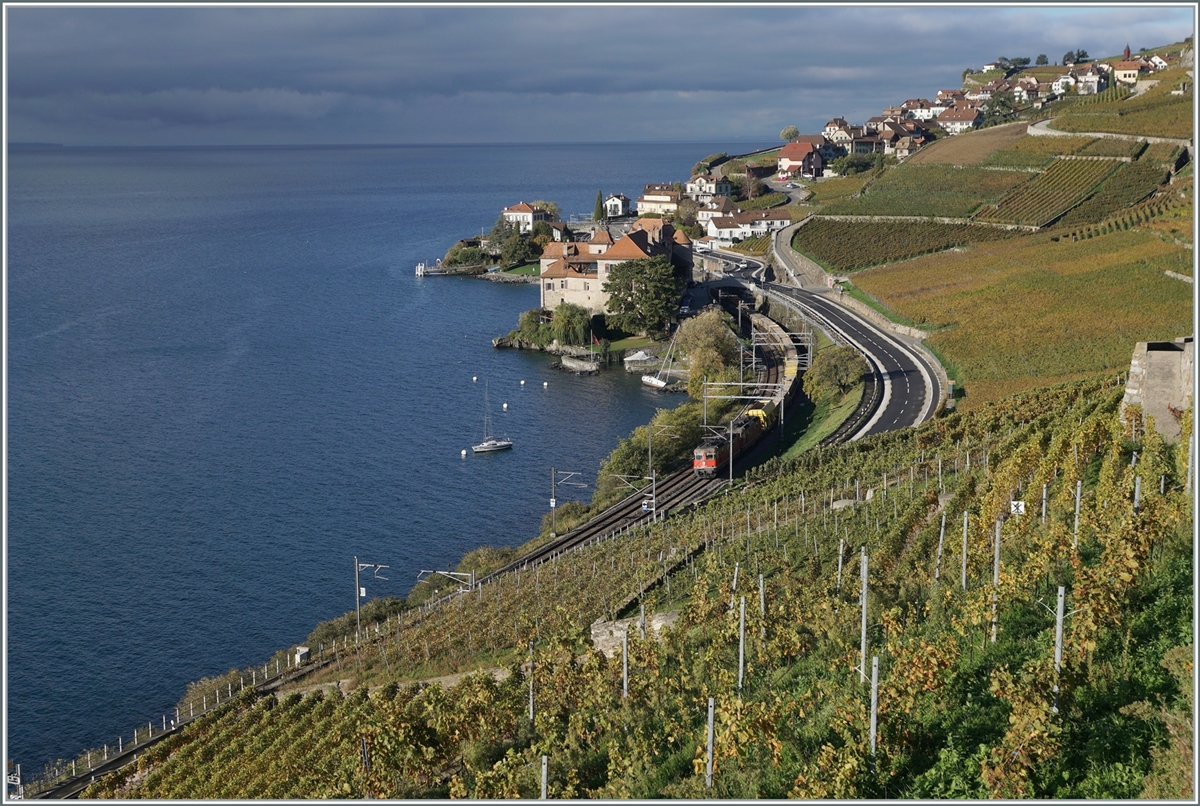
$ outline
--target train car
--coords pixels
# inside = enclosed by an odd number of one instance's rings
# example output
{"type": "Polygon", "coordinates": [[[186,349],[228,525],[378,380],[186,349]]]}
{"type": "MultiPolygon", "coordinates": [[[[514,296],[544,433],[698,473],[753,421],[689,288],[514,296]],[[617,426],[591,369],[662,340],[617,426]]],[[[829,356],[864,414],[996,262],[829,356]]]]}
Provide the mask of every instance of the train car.
{"type": "Polygon", "coordinates": [[[770,395],[752,401],[732,423],[732,440],[729,434],[707,437],[693,452],[693,469],[696,476],[715,477],[727,461],[753,445],[768,432],[778,420],[781,407],[791,398],[797,385],[796,381],[799,375],[797,346],[780,325],[756,312],[752,317],[753,326],[761,331],[772,335],[783,361],[782,388],[773,390],[770,395]]]}
{"type": "Polygon", "coordinates": [[[760,421],[764,431],[770,428],[775,422],[776,408],[776,401],[772,398],[764,398],[754,402],[746,411],[746,415],[757,418],[760,421]]]}

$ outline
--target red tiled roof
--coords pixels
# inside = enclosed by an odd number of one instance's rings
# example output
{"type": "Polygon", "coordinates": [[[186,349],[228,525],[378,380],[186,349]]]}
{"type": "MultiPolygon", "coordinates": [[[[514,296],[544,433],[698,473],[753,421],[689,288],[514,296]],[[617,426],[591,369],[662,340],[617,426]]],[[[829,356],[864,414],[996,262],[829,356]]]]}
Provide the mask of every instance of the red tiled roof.
{"type": "Polygon", "coordinates": [[[793,141],[782,147],[779,153],[779,158],[796,161],[800,161],[817,150],[817,146],[810,142],[805,142],[793,141]]]}

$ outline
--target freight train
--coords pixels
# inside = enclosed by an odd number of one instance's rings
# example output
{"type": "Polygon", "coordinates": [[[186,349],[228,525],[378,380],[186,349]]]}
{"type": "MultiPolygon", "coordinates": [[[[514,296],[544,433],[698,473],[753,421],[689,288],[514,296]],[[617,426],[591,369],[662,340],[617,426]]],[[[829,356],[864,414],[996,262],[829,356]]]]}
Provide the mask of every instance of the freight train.
{"type": "Polygon", "coordinates": [[[747,404],[732,421],[729,431],[719,436],[707,436],[693,452],[693,468],[695,475],[703,477],[715,477],[724,464],[755,445],[777,421],[781,409],[791,398],[799,372],[799,357],[795,343],[782,327],[768,318],[757,313],[752,315],[752,323],[755,328],[771,335],[783,351],[783,385],[781,389],[771,390],[769,395],[754,400],[747,404]]]}

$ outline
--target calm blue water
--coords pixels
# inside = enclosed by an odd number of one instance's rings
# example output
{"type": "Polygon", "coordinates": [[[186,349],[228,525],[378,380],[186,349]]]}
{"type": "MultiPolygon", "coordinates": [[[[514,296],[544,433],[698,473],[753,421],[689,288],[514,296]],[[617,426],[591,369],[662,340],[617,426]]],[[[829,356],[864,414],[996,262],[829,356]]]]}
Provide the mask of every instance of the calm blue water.
{"type": "MultiPolygon", "coordinates": [[[[514,545],[530,538],[547,506],[550,467],[584,471],[590,485],[604,455],[665,401],[622,372],[581,379],[550,370],[548,358],[489,346],[539,300],[536,286],[506,286],[470,279],[413,277],[414,263],[441,255],[455,239],[491,226],[504,205],[541,198],[559,201],[565,214],[591,212],[597,190],[636,197],[645,182],[684,180],[695,160],[715,151],[747,151],[753,144],[719,144],[262,149],[64,150],[9,153],[8,351],[7,716],[9,757],[32,771],[48,760],[109,741],[171,708],[189,680],[254,663],[353,606],[352,557],[390,565],[390,582],[369,585],[370,595],[404,595],[421,568],[445,568],[477,545],[514,545]],[[481,436],[483,380],[488,378],[497,428],[517,441],[511,453],[461,459],[458,453],[481,436]]],[[[564,488],[563,500],[591,494],[564,488]]]]}

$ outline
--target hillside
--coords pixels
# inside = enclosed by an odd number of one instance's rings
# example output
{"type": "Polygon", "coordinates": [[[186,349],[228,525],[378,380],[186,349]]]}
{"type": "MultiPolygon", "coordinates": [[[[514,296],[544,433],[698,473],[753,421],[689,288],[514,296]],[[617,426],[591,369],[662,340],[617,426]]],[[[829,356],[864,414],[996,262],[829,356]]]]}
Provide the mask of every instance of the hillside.
{"type": "MultiPolygon", "coordinates": [[[[898,321],[930,332],[926,342],[956,382],[961,405],[970,408],[1025,389],[1123,368],[1136,341],[1170,339],[1192,331],[1192,274],[1192,170],[1187,148],[1170,142],[1155,142],[1128,135],[1031,136],[1022,122],[988,128],[938,141],[904,162],[875,172],[815,182],[811,202],[814,218],[796,232],[792,245],[834,274],[848,277],[850,291],[898,321]],[[871,220],[865,217],[915,217],[927,220],[871,220]]],[[[1159,135],[1186,108],[1190,136],[1192,93],[1171,95],[1180,71],[1164,71],[1159,85],[1132,99],[1122,90],[1074,101],[1049,126],[1082,131],[1152,131],[1159,135]]]]}
{"type": "Polygon", "coordinates": [[[140,757],[136,767],[91,786],[84,797],[537,797],[545,755],[550,797],[704,797],[709,697],[715,704],[711,794],[723,797],[1134,797],[1144,788],[1178,797],[1187,750],[1168,742],[1164,720],[1190,719],[1190,679],[1179,658],[1191,658],[1191,511],[1186,453],[1116,417],[1122,389],[1109,377],[1043,389],[897,433],[769,465],[746,487],[690,514],[577,552],[398,625],[394,620],[342,654],[343,689],[280,698],[237,696],[140,757]],[[636,614],[678,609],[677,624],[643,641],[635,619],[630,625],[627,697],[620,655],[609,659],[589,647],[588,625],[597,618],[636,614]],[[501,656],[509,675],[473,674],[449,688],[389,684],[440,668],[487,666],[501,656]],[[860,550],[867,558],[866,670],[878,674],[876,729],[872,730],[870,685],[860,679],[860,550]],[[1061,669],[1056,675],[1054,615],[1057,585],[1066,590],[1061,669]],[[1010,500],[1024,501],[1025,515],[1010,515],[1010,500]],[[743,606],[745,662],[738,664],[743,606]]]}

